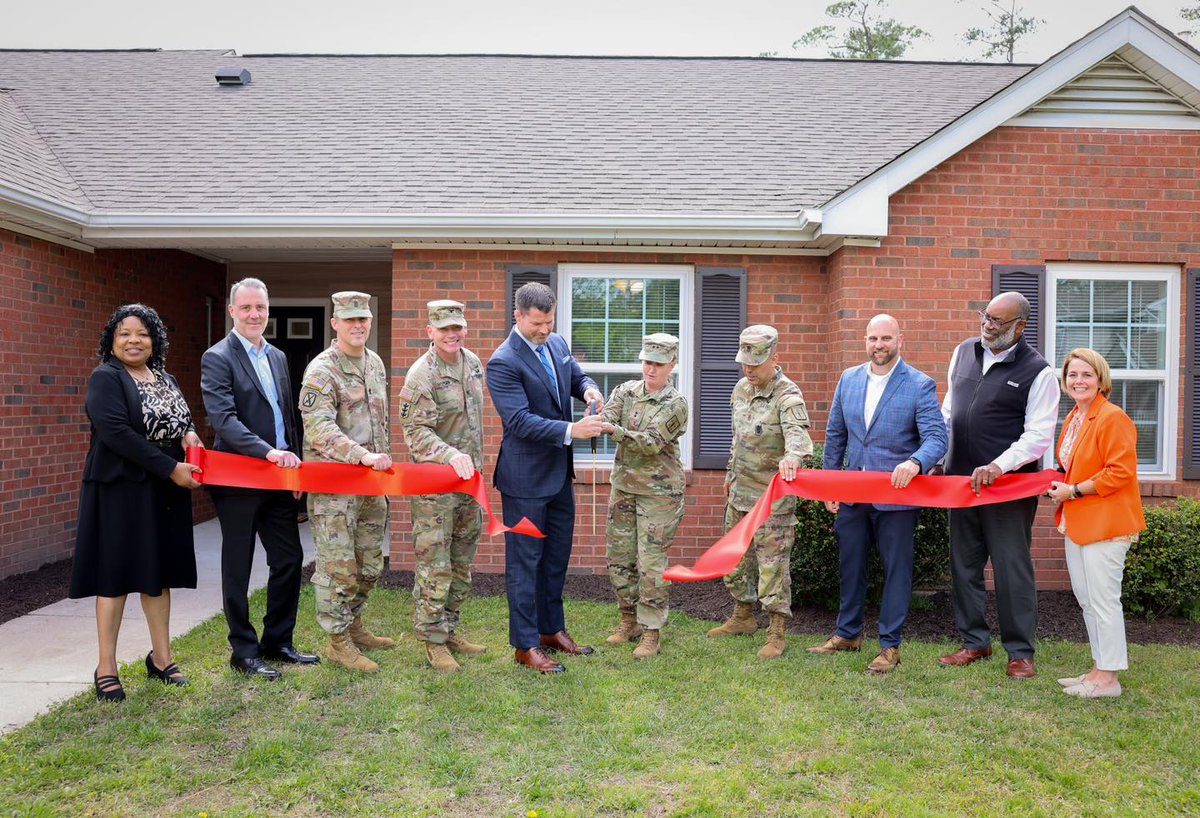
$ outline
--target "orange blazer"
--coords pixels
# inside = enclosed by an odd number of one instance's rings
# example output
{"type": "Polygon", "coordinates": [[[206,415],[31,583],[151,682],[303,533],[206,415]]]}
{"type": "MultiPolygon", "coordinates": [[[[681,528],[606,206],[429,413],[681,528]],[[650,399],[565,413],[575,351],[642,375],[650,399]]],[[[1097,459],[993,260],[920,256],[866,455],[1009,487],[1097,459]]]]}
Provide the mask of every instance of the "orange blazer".
{"type": "MultiPolygon", "coordinates": [[[[1095,493],[1061,503],[1056,512],[1056,522],[1061,525],[1065,516],[1065,530],[1072,541],[1080,545],[1136,534],[1146,527],[1137,478],[1136,428],[1129,416],[1099,393],[1088,409],[1069,461],[1064,482],[1072,484],[1095,480],[1095,493]]],[[[1056,451],[1061,447],[1063,435],[1078,411],[1077,407],[1066,417],[1056,451]]]]}

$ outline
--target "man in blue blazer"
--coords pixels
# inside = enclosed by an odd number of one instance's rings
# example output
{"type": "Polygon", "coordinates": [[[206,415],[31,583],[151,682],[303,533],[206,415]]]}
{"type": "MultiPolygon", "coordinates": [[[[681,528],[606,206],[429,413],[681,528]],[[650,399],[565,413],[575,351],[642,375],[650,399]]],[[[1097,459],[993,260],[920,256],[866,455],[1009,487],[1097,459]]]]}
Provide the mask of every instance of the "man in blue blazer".
{"type": "MultiPolygon", "coordinates": [[[[301,665],[318,663],[318,656],[298,652],[292,642],[300,590],[303,553],[296,521],[295,500],[290,492],[213,486],[210,490],[222,530],[222,592],[232,654],[229,665],[243,674],[274,680],[281,674],[263,660],[301,665]],[[250,622],[247,595],[256,537],[262,538],[269,568],[266,611],[261,640],[250,622]]],[[[217,435],[213,450],[266,459],[285,469],[299,467],[300,438],[294,423],[294,399],[285,355],[263,339],[269,312],[267,288],[259,279],[246,278],[231,288],[229,310],[234,325],[231,334],[203,353],[201,387],[208,420],[217,435]]]]}
{"type": "MultiPolygon", "coordinates": [[[[823,467],[828,470],[891,472],[891,486],[903,489],[915,475],[928,472],[947,452],[948,436],[937,399],[935,380],[906,364],[899,356],[903,341],[895,318],[882,313],[869,322],[865,338],[867,363],[844,370],[837,385],[827,424],[823,467]]],[[[881,674],[892,671],[900,663],[899,644],[910,603],[915,529],[921,508],[903,505],[826,502],[827,509],[838,516],[834,527],[840,551],[841,601],[835,634],[823,644],[807,650],[822,655],[860,650],[864,620],[863,611],[868,581],[868,561],[872,544],[879,550],[885,578],[879,621],[880,653],[868,666],[868,673],[881,674]]]]}
{"type": "Polygon", "coordinates": [[[504,524],[512,526],[525,516],[547,536],[543,539],[506,532],[505,537],[506,587],[510,619],[510,644],[515,648],[515,662],[545,673],[564,672],[565,666],[546,655],[547,650],[582,656],[593,653],[593,648],[577,645],[566,632],[562,596],[572,546],[575,512],[572,440],[598,437],[601,432],[602,393],[574,359],[563,337],[553,333],[556,298],[547,286],[529,282],[515,293],[514,327],[506,341],[490,355],[485,378],[492,400],[502,419],[503,434],[493,482],[502,495],[504,524]],[[590,404],[584,419],[572,423],[572,396],[590,404]]]}

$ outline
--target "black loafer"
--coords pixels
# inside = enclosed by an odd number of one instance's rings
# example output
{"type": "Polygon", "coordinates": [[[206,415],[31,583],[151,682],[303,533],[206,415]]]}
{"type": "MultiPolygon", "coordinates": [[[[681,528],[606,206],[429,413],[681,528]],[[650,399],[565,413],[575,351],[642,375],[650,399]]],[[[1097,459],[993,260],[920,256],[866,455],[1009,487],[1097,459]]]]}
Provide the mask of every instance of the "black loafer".
{"type": "Polygon", "coordinates": [[[299,652],[294,646],[289,644],[273,649],[263,649],[263,657],[272,661],[289,664],[309,665],[321,663],[318,655],[299,652]]]}
{"type": "Polygon", "coordinates": [[[155,664],[153,660],[153,651],[147,654],[145,663],[148,677],[157,679],[163,683],[176,686],[187,686],[188,680],[182,673],[178,665],[173,662],[166,667],[160,670],[155,664]]]}
{"type": "Polygon", "coordinates": [[[247,676],[262,678],[272,681],[276,680],[282,676],[280,672],[269,665],[258,657],[248,657],[244,658],[232,657],[229,662],[232,669],[247,676]]]}

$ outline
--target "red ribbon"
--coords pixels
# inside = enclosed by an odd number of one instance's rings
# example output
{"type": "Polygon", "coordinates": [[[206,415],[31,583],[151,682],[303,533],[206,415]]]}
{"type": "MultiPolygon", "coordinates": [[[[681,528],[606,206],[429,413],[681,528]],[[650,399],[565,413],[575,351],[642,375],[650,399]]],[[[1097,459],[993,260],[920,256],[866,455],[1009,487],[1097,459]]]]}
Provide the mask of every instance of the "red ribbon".
{"type": "Polygon", "coordinates": [[[508,531],[538,538],[545,537],[525,516],[513,527],[506,527],[493,516],[482,474],[477,470],[469,480],[460,479],[449,465],[400,463],[383,472],[359,465],[318,462],[307,462],[294,469],[278,467],[266,460],[200,448],[187,448],[186,461],[203,469],[195,478],[203,484],[244,488],[336,494],[406,496],[451,493],[461,493],[473,497],[487,516],[487,533],[492,536],[508,531]]]}
{"type": "Polygon", "coordinates": [[[970,478],[963,476],[915,476],[907,488],[899,489],[891,487],[891,473],[801,469],[793,481],[787,482],[776,475],[767,490],[747,515],[703,554],[692,567],[672,566],[663,573],[664,579],[677,582],[691,582],[720,578],[732,572],[748,550],[754,533],[770,516],[770,507],[775,501],[790,495],[816,501],[859,502],[949,508],[964,508],[1004,502],[1045,494],[1052,480],[1061,478],[1061,473],[1051,470],[1003,475],[977,495],[970,489],[970,478]]]}

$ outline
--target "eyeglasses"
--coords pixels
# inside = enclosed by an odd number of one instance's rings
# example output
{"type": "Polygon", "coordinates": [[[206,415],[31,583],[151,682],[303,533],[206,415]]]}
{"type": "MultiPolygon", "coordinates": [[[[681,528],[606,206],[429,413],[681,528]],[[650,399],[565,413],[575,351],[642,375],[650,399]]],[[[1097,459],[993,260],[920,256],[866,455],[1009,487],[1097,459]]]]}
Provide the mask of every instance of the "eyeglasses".
{"type": "Polygon", "coordinates": [[[998,329],[1002,329],[1018,320],[1021,320],[1020,316],[1004,321],[996,318],[990,315],[984,310],[979,310],[978,315],[982,325],[990,325],[998,329]]]}

